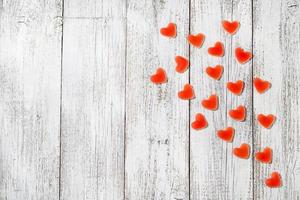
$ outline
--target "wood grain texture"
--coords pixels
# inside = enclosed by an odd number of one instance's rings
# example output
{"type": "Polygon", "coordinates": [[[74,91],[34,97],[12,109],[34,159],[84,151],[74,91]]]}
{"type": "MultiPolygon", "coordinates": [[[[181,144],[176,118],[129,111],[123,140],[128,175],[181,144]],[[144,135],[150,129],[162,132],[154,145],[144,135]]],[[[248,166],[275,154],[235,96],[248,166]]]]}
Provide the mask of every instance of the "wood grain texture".
{"type": "Polygon", "coordinates": [[[98,4],[90,2],[83,7],[75,1],[66,1],[65,7],[63,51],[62,94],[62,134],[61,143],[62,147],[61,168],[61,199],[123,199],[124,194],[124,144],[125,88],[125,55],[126,33],[126,5],[124,1],[113,0],[108,3],[98,4]],[[95,10],[95,14],[84,10],[95,10]]]}
{"type": "Polygon", "coordinates": [[[300,68],[300,0],[282,0],[270,1],[248,0],[126,0],[49,0],[45,1],[29,0],[0,0],[0,199],[14,200],[49,199],[131,200],[160,199],[182,200],[249,199],[300,200],[300,68]],[[273,148],[273,164],[262,164],[254,160],[254,153],[267,146],[273,148]],[[236,62],[233,52],[237,46],[254,52],[253,60],[243,65],[236,62]],[[247,108],[247,118],[245,122],[234,122],[228,115],[228,110],[244,104],[247,108]],[[149,79],[159,65],[167,70],[168,83],[161,85],[153,85],[149,79]],[[252,147],[250,159],[246,160],[238,159],[232,155],[233,148],[245,142],[252,147]],[[194,87],[197,97],[189,102],[178,99],[177,94],[189,81],[194,87]],[[272,189],[265,186],[264,181],[274,171],[280,171],[283,182],[282,188],[272,189]],[[185,56],[191,60],[190,69],[183,74],[175,73],[175,55],[185,56]],[[277,115],[277,120],[271,129],[262,128],[257,122],[256,118],[259,113],[277,115]],[[233,143],[226,143],[217,138],[216,131],[230,126],[234,127],[236,131],[233,143]],[[200,32],[206,35],[203,47],[199,49],[188,45],[185,37],[190,33],[195,34],[200,32]],[[264,94],[258,94],[253,87],[253,78],[258,76],[272,83],[272,88],[264,94]],[[201,105],[201,101],[213,94],[218,94],[220,104],[218,111],[207,111],[201,105]],[[226,82],[242,80],[246,83],[242,96],[235,96],[226,90],[226,82]],[[234,36],[228,35],[220,25],[223,19],[240,21],[241,27],[234,36]],[[209,124],[208,128],[198,131],[191,129],[190,124],[199,112],[205,115],[209,124]],[[224,73],[219,81],[212,80],[205,72],[205,67],[218,65],[224,65],[224,73]],[[160,35],[159,30],[170,22],[177,23],[177,38],[168,39],[160,35]],[[208,47],[213,46],[217,40],[225,44],[225,56],[220,59],[207,54],[208,47]]]}
{"type": "Polygon", "coordinates": [[[190,167],[191,181],[191,199],[252,199],[252,159],[242,160],[232,156],[233,147],[239,146],[243,141],[251,145],[252,141],[251,115],[252,109],[252,78],[251,63],[242,66],[236,63],[234,56],[234,50],[238,45],[251,50],[252,39],[251,34],[251,1],[192,1],[191,8],[191,33],[202,32],[207,35],[205,43],[201,49],[191,48],[191,82],[195,87],[197,91],[197,99],[192,101],[191,110],[191,119],[198,112],[204,113],[209,123],[209,127],[202,131],[191,131],[191,163],[190,167]],[[234,108],[240,104],[245,105],[248,111],[247,120],[244,122],[235,122],[228,117],[228,110],[234,108]],[[227,127],[230,126],[235,127],[236,133],[233,143],[226,143],[220,140],[216,135],[216,131],[227,127]],[[229,81],[236,81],[240,79],[246,82],[246,86],[241,96],[235,96],[226,90],[226,83],[229,81]],[[231,36],[223,31],[221,24],[223,19],[240,21],[242,25],[236,35],[231,36]],[[212,94],[217,94],[219,97],[219,109],[216,111],[209,111],[204,109],[201,105],[201,101],[212,94]],[[223,77],[218,81],[210,79],[205,72],[206,66],[214,66],[218,64],[224,65],[224,70],[223,77]],[[224,43],[225,47],[225,56],[221,58],[211,57],[207,52],[208,47],[213,46],[216,41],[220,41],[224,43]]]}
{"type": "Polygon", "coordinates": [[[253,100],[252,95],[253,91],[252,74],[252,60],[245,64],[239,64],[235,58],[235,48],[240,47],[247,51],[252,51],[252,1],[250,0],[238,1],[240,0],[234,0],[232,3],[232,20],[236,20],[240,22],[240,27],[237,33],[232,37],[231,46],[231,51],[229,60],[228,81],[233,81],[242,80],[245,84],[243,92],[241,96],[234,95],[228,91],[227,94],[227,111],[243,104],[247,110],[246,120],[243,122],[236,122],[228,116],[227,125],[234,127],[236,131],[234,140],[232,145],[228,145],[227,154],[227,177],[229,189],[229,194],[228,199],[253,199],[253,153],[251,152],[249,159],[246,160],[238,158],[232,155],[233,148],[238,147],[243,143],[246,143],[250,145],[252,152],[253,146],[253,130],[252,124],[253,100]]]}
{"type": "Polygon", "coordinates": [[[0,5],[0,125],[1,129],[0,134],[0,199],[18,200],[43,199],[58,199],[59,193],[59,158],[60,102],[61,40],[62,9],[60,0],[50,0],[42,3],[36,0],[13,1],[1,0],[0,5]]]}
{"type": "Polygon", "coordinates": [[[175,63],[174,59],[176,55],[180,55],[188,57],[188,45],[185,37],[187,36],[189,28],[189,6],[188,1],[176,0],[162,0],[158,1],[138,0],[128,0],[127,17],[127,57],[126,80],[126,144],[125,167],[126,172],[125,177],[125,199],[189,199],[189,169],[188,165],[189,153],[188,149],[189,143],[189,102],[178,99],[177,92],[182,89],[185,83],[188,83],[188,72],[181,74],[175,73],[175,63]],[[165,68],[169,78],[168,83],[161,85],[155,85],[150,82],[150,75],[153,74],[159,65],[165,68]],[[174,39],[169,39],[162,36],[159,33],[160,28],[167,25],[170,21],[177,24],[177,37],[174,39]]]}
{"type": "Polygon", "coordinates": [[[191,199],[195,200],[200,199],[223,199],[227,192],[227,188],[225,180],[226,166],[226,147],[222,141],[216,137],[216,130],[225,128],[226,124],[226,90],[224,87],[227,80],[228,67],[226,63],[226,57],[220,58],[213,57],[208,54],[207,49],[215,44],[215,42],[220,41],[227,47],[228,43],[221,27],[221,22],[223,18],[223,14],[230,16],[231,10],[231,2],[229,2],[222,7],[223,4],[216,0],[210,1],[191,1],[191,33],[196,34],[200,32],[206,35],[205,41],[201,49],[191,47],[191,73],[190,77],[191,83],[195,87],[196,93],[196,99],[191,102],[191,120],[195,120],[195,114],[199,112],[205,115],[209,125],[206,129],[199,131],[191,130],[190,143],[191,154],[190,159],[190,177],[191,199]],[[219,64],[224,65],[224,70],[223,77],[218,81],[213,80],[206,75],[205,71],[206,67],[218,65],[219,64]],[[219,107],[217,111],[210,111],[203,108],[201,104],[201,100],[208,98],[211,94],[216,94],[219,98],[219,107]]]}
{"type": "Polygon", "coordinates": [[[258,151],[267,146],[273,147],[273,163],[268,165],[255,162],[255,183],[254,187],[255,195],[255,199],[300,199],[300,189],[299,185],[300,177],[300,110],[299,106],[300,92],[300,72],[299,68],[300,56],[299,52],[300,50],[300,0],[283,1],[258,1],[254,0],[254,7],[254,75],[271,82],[272,86],[270,90],[261,95],[254,91],[254,117],[261,113],[266,114],[273,114],[277,116],[277,120],[271,129],[266,129],[257,124],[256,119],[254,124],[255,128],[255,150],[258,151]],[[278,189],[273,189],[267,188],[264,184],[264,179],[268,177],[272,171],[280,171],[283,181],[283,186],[278,189]]]}

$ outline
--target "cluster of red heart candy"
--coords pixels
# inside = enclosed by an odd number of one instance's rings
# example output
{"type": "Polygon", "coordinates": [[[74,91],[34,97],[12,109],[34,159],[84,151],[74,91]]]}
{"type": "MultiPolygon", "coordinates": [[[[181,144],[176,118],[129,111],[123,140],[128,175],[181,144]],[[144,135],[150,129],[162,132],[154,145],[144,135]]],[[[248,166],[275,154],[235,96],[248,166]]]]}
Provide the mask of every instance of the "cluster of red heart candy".
{"type": "MultiPolygon", "coordinates": [[[[255,153],[255,157],[257,161],[270,164],[272,161],[272,149],[269,147],[265,147],[263,151],[255,153]]],[[[219,105],[218,96],[214,94],[206,99],[202,100],[201,105],[206,109],[214,111],[218,109],[219,105]]],[[[194,88],[191,84],[187,83],[182,90],[178,92],[178,98],[185,100],[191,100],[195,98],[194,88]]],[[[233,120],[240,121],[245,121],[246,115],[246,110],[245,106],[241,105],[236,108],[229,111],[229,115],[233,120]]],[[[217,131],[217,136],[224,141],[228,142],[232,142],[235,134],[235,129],[232,127],[228,127],[217,131]]],[[[238,157],[244,159],[248,159],[250,155],[250,145],[243,142],[240,146],[233,149],[233,154],[238,157]]],[[[252,57],[252,53],[244,50],[238,46],[235,50],[235,59],[241,64],[247,63],[252,57]]],[[[260,114],[256,117],[260,125],[267,129],[271,128],[276,118],[274,115],[270,114],[266,115],[260,114]]],[[[215,80],[219,80],[222,76],[224,67],[219,64],[214,67],[207,66],[206,72],[209,77],[215,80]]],[[[189,59],[179,55],[175,57],[176,68],[175,66],[176,72],[183,73],[189,68],[189,59]]],[[[161,67],[159,67],[150,79],[155,84],[162,84],[167,82],[167,75],[165,70],[161,67]]],[[[207,127],[208,123],[204,115],[198,112],[195,117],[195,121],[191,122],[191,127],[196,130],[200,130],[207,127]]],[[[244,83],[241,79],[235,82],[228,82],[226,86],[229,91],[235,95],[241,95],[244,87],[244,83]]],[[[202,32],[194,35],[187,35],[187,41],[195,47],[201,48],[205,40],[205,36],[202,32]]],[[[273,172],[270,178],[265,179],[265,184],[272,188],[282,186],[281,175],[277,172],[273,172]]],[[[261,79],[257,77],[253,82],[255,89],[261,94],[267,91],[271,86],[270,82],[261,79]]],[[[218,41],[214,45],[213,47],[208,48],[208,52],[211,56],[222,57],[224,54],[224,47],[223,43],[218,41]]],[[[222,26],[226,32],[232,35],[236,33],[239,28],[240,23],[236,21],[231,22],[227,21],[223,21],[222,26]]],[[[172,38],[177,36],[176,25],[173,23],[169,23],[167,27],[161,28],[160,32],[163,36],[172,38]]]]}

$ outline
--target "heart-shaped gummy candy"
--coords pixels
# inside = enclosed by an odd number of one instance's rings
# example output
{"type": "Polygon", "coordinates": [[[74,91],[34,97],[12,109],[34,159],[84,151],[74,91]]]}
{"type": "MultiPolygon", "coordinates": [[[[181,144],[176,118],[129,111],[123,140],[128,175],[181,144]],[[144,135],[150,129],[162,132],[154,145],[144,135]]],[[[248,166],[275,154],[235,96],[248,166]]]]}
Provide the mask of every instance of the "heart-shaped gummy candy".
{"type": "Polygon", "coordinates": [[[179,73],[183,73],[188,69],[189,63],[188,59],[185,58],[181,56],[176,56],[175,58],[176,66],[175,70],[179,73]]]}
{"type": "Polygon", "coordinates": [[[188,35],[187,39],[190,44],[198,48],[202,47],[203,44],[205,39],[205,35],[201,33],[195,35],[191,35],[193,34],[188,35]]]}
{"type": "Polygon", "coordinates": [[[178,97],[183,100],[190,100],[194,98],[195,98],[194,90],[192,86],[193,85],[187,84],[185,84],[184,89],[178,92],[178,97]]]}
{"type": "Polygon", "coordinates": [[[202,100],[201,104],[202,104],[203,107],[209,110],[213,110],[214,111],[218,109],[218,96],[216,95],[212,95],[207,99],[202,100]]]}
{"type": "Polygon", "coordinates": [[[246,117],[246,108],[243,106],[241,105],[239,106],[235,109],[230,110],[229,112],[229,116],[233,119],[237,121],[244,121],[246,117]]]}
{"type": "Polygon", "coordinates": [[[227,142],[232,142],[233,138],[235,134],[235,131],[233,127],[227,127],[226,129],[222,130],[218,130],[217,132],[217,136],[221,139],[227,142]]]}
{"type": "Polygon", "coordinates": [[[239,28],[240,25],[238,21],[234,21],[232,22],[225,20],[223,22],[222,20],[222,25],[225,31],[232,35],[236,33],[239,28]]]}
{"type": "Polygon", "coordinates": [[[266,147],[265,149],[264,147],[264,150],[260,152],[257,152],[255,155],[256,160],[257,160],[263,163],[271,163],[272,161],[272,149],[270,147],[266,147]]]}
{"type": "Polygon", "coordinates": [[[222,57],[224,54],[224,47],[222,43],[220,42],[216,42],[213,47],[208,48],[208,53],[213,56],[220,57],[222,57]]]}
{"type": "Polygon", "coordinates": [[[235,82],[228,82],[227,85],[227,89],[231,92],[236,95],[241,95],[243,91],[244,86],[244,82],[241,80],[239,80],[235,82]]]}
{"type": "Polygon", "coordinates": [[[269,115],[259,114],[257,117],[257,119],[260,125],[268,129],[271,128],[274,123],[276,119],[276,117],[274,115],[270,114],[269,115]]]}
{"type": "Polygon", "coordinates": [[[238,157],[244,159],[248,159],[250,155],[250,146],[248,144],[244,143],[239,146],[241,147],[237,147],[233,149],[233,154],[238,157]]]}
{"type": "Polygon", "coordinates": [[[265,182],[266,186],[270,187],[271,188],[277,188],[281,186],[282,184],[281,176],[279,172],[273,172],[272,174],[271,172],[271,177],[266,179],[265,182]]]}
{"type": "Polygon", "coordinates": [[[169,37],[176,37],[176,24],[174,23],[170,23],[166,26],[168,27],[164,27],[160,29],[160,33],[164,36],[169,37]]]}
{"type": "Polygon", "coordinates": [[[260,79],[262,78],[255,77],[257,78],[254,78],[253,82],[254,86],[257,91],[257,92],[261,94],[265,92],[271,87],[271,83],[267,81],[260,79]]]}
{"type": "Polygon", "coordinates": [[[191,125],[193,129],[198,130],[200,130],[206,128],[208,125],[207,121],[204,115],[200,113],[196,114],[195,118],[195,122],[194,120],[191,125]]]}
{"type": "Polygon", "coordinates": [[[165,70],[162,68],[160,67],[156,70],[155,74],[153,74],[150,78],[151,82],[152,82],[156,84],[161,84],[167,82],[167,76],[165,70]]]}
{"type": "Polygon", "coordinates": [[[209,65],[206,69],[206,73],[209,74],[207,75],[214,79],[217,80],[219,80],[221,78],[223,71],[223,66],[221,65],[217,65],[214,67],[210,67],[209,65]]]}
{"type": "Polygon", "coordinates": [[[248,62],[252,57],[252,53],[247,51],[245,51],[241,48],[239,47],[235,49],[235,56],[237,60],[240,64],[244,64],[248,62]]]}

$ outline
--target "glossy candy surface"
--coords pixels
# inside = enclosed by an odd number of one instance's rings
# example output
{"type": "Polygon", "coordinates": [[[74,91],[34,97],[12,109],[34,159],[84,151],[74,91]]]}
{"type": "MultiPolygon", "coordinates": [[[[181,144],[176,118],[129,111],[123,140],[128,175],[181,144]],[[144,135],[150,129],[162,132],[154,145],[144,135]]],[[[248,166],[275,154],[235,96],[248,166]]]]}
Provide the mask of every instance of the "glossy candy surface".
{"type": "Polygon", "coordinates": [[[244,87],[244,82],[241,80],[239,80],[235,82],[228,82],[226,86],[229,91],[236,95],[241,95],[243,91],[244,87]]]}
{"type": "Polygon", "coordinates": [[[259,152],[258,151],[255,155],[256,160],[261,162],[264,163],[271,163],[272,161],[272,149],[269,147],[267,147],[262,150],[264,151],[259,152]]]}
{"type": "Polygon", "coordinates": [[[163,68],[160,67],[156,70],[155,74],[153,74],[150,78],[151,82],[152,82],[156,84],[161,84],[167,82],[167,76],[165,70],[163,68]]]}
{"type": "Polygon", "coordinates": [[[243,106],[241,105],[239,106],[235,109],[230,110],[229,112],[229,116],[233,119],[237,121],[244,121],[246,117],[246,108],[243,106]]]}
{"type": "Polygon", "coordinates": [[[238,21],[234,21],[232,22],[225,20],[222,21],[222,26],[226,32],[232,35],[236,33],[239,28],[240,25],[238,21]]]}
{"type": "Polygon", "coordinates": [[[227,142],[232,142],[233,139],[235,134],[235,131],[233,127],[227,127],[226,129],[220,130],[217,131],[217,136],[221,139],[227,142]]]}
{"type": "Polygon", "coordinates": [[[224,47],[222,43],[220,42],[216,42],[213,47],[208,48],[208,53],[213,56],[220,57],[222,57],[224,54],[224,47]]]}
{"type": "Polygon", "coordinates": [[[178,92],[178,97],[183,100],[190,100],[194,98],[195,98],[194,90],[192,86],[193,85],[187,84],[185,84],[184,89],[178,92]]]}
{"type": "Polygon", "coordinates": [[[198,113],[197,115],[196,113],[195,119],[196,120],[192,122],[191,127],[196,130],[200,130],[206,128],[208,125],[208,123],[204,115],[200,113],[198,113]]]}
{"type": "Polygon", "coordinates": [[[176,69],[175,67],[176,72],[180,73],[184,73],[188,68],[189,66],[189,62],[187,58],[180,56],[176,56],[175,59],[176,65],[176,69]]]}
{"type": "Polygon", "coordinates": [[[271,87],[271,83],[267,81],[263,80],[262,79],[257,77],[258,78],[254,78],[253,83],[255,88],[257,92],[261,94],[265,92],[271,87]]]}
{"type": "Polygon", "coordinates": [[[221,65],[217,65],[214,67],[208,66],[205,71],[206,71],[207,75],[213,79],[215,80],[219,80],[222,76],[223,72],[223,66],[221,65]]]}
{"type": "Polygon", "coordinates": [[[248,159],[250,155],[250,146],[248,144],[244,143],[239,146],[241,147],[237,147],[233,149],[233,154],[237,157],[244,159],[248,159]]]}
{"type": "Polygon", "coordinates": [[[203,107],[209,110],[213,110],[214,111],[218,109],[218,96],[214,95],[212,95],[207,99],[202,100],[201,104],[202,104],[203,107]]]}
{"type": "Polygon", "coordinates": [[[271,175],[271,177],[266,179],[265,182],[266,186],[270,187],[271,188],[277,188],[281,186],[282,184],[281,176],[279,172],[273,172],[271,175]]]}
{"type": "Polygon", "coordinates": [[[201,33],[195,35],[191,35],[193,34],[188,35],[187,39],[190,44],[198,48],[202,47],[203,44],[205,39],[205,35],[201,33]]]}
{"type": "Polygon", "coordinates": [[[257,119],[260,125],[268,129],[271,128],[274,123],[276,119],[276,117],[274,115],[270,114],[266,115],[262,114],[259,114],[257,117],[257,119]]]}
{"type": "Polygon", "coordinates": [[[244,64],[248,62],[252,57],[252,53],[247,51],[246,51],[243,49],[239,47],[235,49],[235,55],[236,59],[240,64],[244,64]]]}
{"type": "Polygon", "coordinates": [[[177,32],[176,28],[176,24],[174,23],[170,23],[165,27],[161,28],[160,31],[161,35],[165,36],[166,37],[176,37],[177,32]]]}

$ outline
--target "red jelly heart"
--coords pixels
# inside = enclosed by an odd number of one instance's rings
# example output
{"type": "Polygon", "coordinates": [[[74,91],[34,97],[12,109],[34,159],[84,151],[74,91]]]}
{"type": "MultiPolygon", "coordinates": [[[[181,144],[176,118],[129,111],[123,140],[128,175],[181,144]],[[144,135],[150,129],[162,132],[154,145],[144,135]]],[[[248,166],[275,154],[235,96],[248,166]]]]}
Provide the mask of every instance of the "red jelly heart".
{"type": "Polygon", "coordinates": [[[189,61],[185,58],[181,56],[176,56],[175,59],[176,65],[177,63],[175,70],[179,73],[183,73],[187,70],[189,65],[189,61]]]}
{"type": "Polygon", "coordinates": [[[160,29],[160,33],[164,36],[169,37],[176,37],[176,24],[174,23],[169,23],[167,27],[164,27],[160,29]]]}
{"type": "Polygon", "coordinates": [[[239,147],[237,147],[233,149],[233,154],[236,156],[240,158],[247,159],[249,158],[250,154],[250,146],[248,144],[244,143],[239,147]]]}
{"type": "Polygon", "coordinates": [[[203,107],[209,110],[213,110],[213,111],[218,109],[218,96],[214,95],[211,95],[208,99],[204,99],[201,104],[202,104],[203,107]]]}
{"type": "Polygon", "coordinates": [[[218,137],[223,140],[227,142],[232,142],[235,132],[234,128],[230,127],[228,127],[224,130],[218,130],[217,133],[218,137]]]}
{"type": "Polygon", "coordinates": [[[237,60],[240,64],[244,64],[248,62],[252,57],[252,53],[247,51],[245,51],[241,48],[239,47],[235,49],[235,56],[237,60]]]}
{"type": "Polygon", "coordinates": [[[255,155],[256,160],[259,161],[263,163],[271,163],[272,161],[272,149],[268,147],[267,147],[261,152],[257,152],[255,155]]]}
{"type": "Polygon", "coordinates": [[[209,65],[206,69],[206,73],[209,74],[207,75],[214,79],[217,80],[219,80],[221,78],[223,71],[223,66],[221,65],[217,65],[214,67],[210,67],[209,65]]]}
{"type": "Polygon", "coordinates": [[[229,116],[233,119],[237,121],[244,121],[246,117],[246,108],[243,106],[241,105],[239,106],[235,109],[230,110],[229,112],[229,116]]]}
{"type": "Polygon", "coordinates": [[[224,47],[222,43],[220,42],[216,42],[214,46],[215,47],[212,47],[208,48],[208,53],[213,56],[222,57],[224,54],[224,47]]]}
{"type": "Polygon", "coordinates": [[[151,81],[152,82],[156,84],[161,84],[167,82],[167,77],[166,73],[164,69],[159,67],[156,71],[156,73],[152,75],[150,79],[151,81]]]}
{"type": "Polygon", "coordinates": [[[259,114],[257,117],[257,119],[260,125],[268,129],[271,128],[276,119],[276,117],[274,115],[270,114],[269,115],[259,114]]]}
{"type": "Polygon", "coordinates": [[[190,100],[194,98],[195,98],[194,90],[192,86],[189,84],[185,84],[185,85],[183,90],[178,92],[178,97],[181,99],[186,100],[190,100]]]}
{"type": "Polygon", "coordinates": [[[271,177],[266,179],[265,182],[266,186],[270,187],[271,188],[277,188],[281,186],[282,184],[281,177],[280,173],[276,172],[273,172],[271,175],[271,177]]]}
{"type": "Polygon", "coordinates": [[[271,83],[267,81],[261,79],[257,77],[256,79],[255,77],[253,81],[254,85],[255,89],[256,87],[257,92],[261,94],[265,92],[271,87],[271,83]]]}
{"type": "Polygon", "coordinates": [[[232,35],[236,33],[240,25],[238,21],[234,21],[232,22],[225,20],[223,22],[222,20],[222,25],[225,31],[232,35]]]}
{"type": "Polygon", "coordinates": [[[191,35],[193,34],[188,35],[187,39],[190,44],[196,47],[200,48],[203,44],[205,39],[205,35],[201,33],[200,33],[196,35],[191,35]]]}
{"type": "Polygon", "coordinates": [[[236,95],[241,95],[243,91],[244,86],[244,82],[241,80],[239,80],[235,82],[228,82],[227,85],[227,89],[231,92],[236,95]]]}
{"type": "Polygon", "coordinates": [[[193,124],[191,124],[192,128],[196,130],[200,130],[206,128],[208,125],[207,121],[204,115],[200,113],[198,113],[197,115],[196,113],[195,120],[195,121],[191,123],[193,124]]]}

